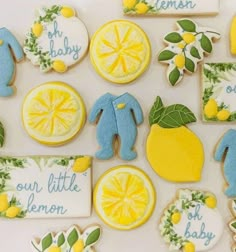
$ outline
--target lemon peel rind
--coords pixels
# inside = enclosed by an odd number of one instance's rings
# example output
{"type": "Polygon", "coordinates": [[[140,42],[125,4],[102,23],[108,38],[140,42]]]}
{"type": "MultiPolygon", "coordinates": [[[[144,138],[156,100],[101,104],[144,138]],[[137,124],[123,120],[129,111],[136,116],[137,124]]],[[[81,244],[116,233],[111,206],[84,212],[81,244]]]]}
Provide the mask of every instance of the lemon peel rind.
{"type": "Polygon", "coordinates": [[[117,19],[119,20],[115,20],[108,22],[100,27],[94,34],[92,37],[90,44],[90,50],[89,48],[90,54],[90,60],[94,68],[99,75],[106,80],[115,84],[128,84],[136,79],[142,75],[148,68],[150,64],[151,58],[151,44],[146,34],[141,27],[131,21],[123,20],[117,19]],[[144,39],[146,47],[147,50],[145,63],[141,64],[143,65],[142,70],[138,71],[136,72],[138,73],[130,74],[121,78],[116,77],[112,77],[110,74],[106,74],[99,66],[100,64],[98,59],[97,63],[94,56],[96,53],[95,51],[96,49],[94,45],[98,35],[103,32],[104,29],[110,25],[114,24],[116,23],[126,23],[130,26],[135,27],[136,30],[141,34],[144,39]]]}
{"type": "Polygon", "coordinates": [[[45,145],[52,146],[57,146],[62,145],[70,141],[75,138],[82,129],[85,123],[86,119],[86,109],[83,100],[80,95],[74,88],[63,82],[57,81],[51,81],[53,82],[49,82],[41,84],[30,90],[28,94],[25,97],[22,106],[21,116],[23,124],[23,126],[25,130],[31,138],[40,143],[45,145]],[[74,129],[74,133],[66,137],[62,138],[58,137],[58,139],[53,141],[51,137],[39,137],[35,136],[35,134],[27,127],[27,123],[25,120],[25,110],[26,102],[28,97],[33,95],[37,90],[47,86],[50,85],[54,87],[54,88],[59,87],[60,87],[71,94],[73,94],[74,98],[78,98],[76,100],[78,103],[80,110],[80,114],[79,123],[77,123],[77,129],[74,129]]]}
{"type": "Polygon", "coordinates": [[[144,224],[151,216],[155,208],[156,200],[156,192],[153,184],[151,180],[146,173],[139,168],[135,166],[129,165],[120,165],[109,169],[99,178],[95,186],[93,194],[94,208],[97,214],[102,221],[106,224],[112,228],[119,230],[129,230],[134,229],[144,224]],[[106,218],[102,216],[101,209],[100,211],[101,206],[98,206],[97,199],[98,194],[101,189],[99,187],[103,180],[105,180],[108,175],[116,174],[118,172],[117,171],[126,173],[132,171],[131,173],[138,176],[137,174],[141,175],[140,178],[144,178],[143,180],[144,184],[149,186],[149,188],[145,187],[148,191],[149,196],[149,200],[151,201],[149,208],[146,211],[145,215],[142,219],[137,221],[133,224],[126,226],[128,225],[121,225],[114,223],[113,223],[106,218]]]}

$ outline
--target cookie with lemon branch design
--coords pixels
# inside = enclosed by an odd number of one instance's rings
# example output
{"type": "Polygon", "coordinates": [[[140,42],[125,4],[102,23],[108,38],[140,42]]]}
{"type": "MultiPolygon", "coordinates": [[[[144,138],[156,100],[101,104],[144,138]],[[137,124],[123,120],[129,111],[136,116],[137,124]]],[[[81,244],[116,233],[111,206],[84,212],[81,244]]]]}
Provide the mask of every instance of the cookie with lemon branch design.
{"type": "Polygon", "coordinates": [[[122,165],[110,169],[100,177],[95,187],[93,196],[95,209],[99,217],[108,225],[113,228],[121,230],[128,230],[133,229],[145,223],[149,218],[154,210],[155,202],[155,190],[149,177],[141,170],[136,167],[128,165],[122,165]]]}
{"type": "Polygon", "coordinates": [[[41,238],[39,242],[32,240],[31,243],[32,252],[45,252],[43,251],[52,252],[69,252],[67,251],[74,252],[94,252],[93,246],[97,243],[101,235],[101,229],[98,225],[91,226],[87,228],[82,232],[80,231],[78,227],[74,225],[65,232],[59,232],[55,235],[51,232],[46,234],[41,238]]]}
{"type": "Polygon", "coordinates": [[[151,126],[150,132],[147,138],[146,147],[146,156],[151,166],[159,176],[169,181],[176,182],[195,182],[201,180],[201,173],[204,162],[204,151],[203,146],[200,140],[191,130],[186,127],[186,124],[197,121],[195,115],[185,106],[181,104],[176,104],[165,107],[164,106],[160,97],[158,95],[149,115],[149,122],[151,126]]]}
{"type": "Polygon", "coordinates": [[[129,83],[139,77],[147,68],[150,62],[151,52],[150,43],[148,38],[144,31],[139,26],[132,22],[125,20],[114,20],[103,25],[92,37],[90,47],[90,57],[92,64],[99,75],[100,75],[107,80],[114,83],[123,84],[129,83]]]}
{"type": "Polygon", "coordinates": [[[66,71],[68,67],[73,65],[81,60],[87,52],[89,40],[87,31],[85,26],[80,19],[76,17],[76,13],[74,9],[68,6],[53,5],[51,8],[42,8],[37,12],[37,16],[31,27],[30,31],[26,34],[26,38],[24,46],[24,51],[28,59],[35,65],[39,65],[42,72],[46,72],[53,69],[57,72],[62,73],[66,71]]]}
{"type": "Polygon", "coordinates": [[[86,119],[86,110],[82,99],[77,91],[65,83],[61,82],[48,82],[40,85],[31,90],[25,97],[22,108],[22,117],[24,128],[31,137],[42,144],[51,145],[60,145],[65,143],[74,138],[83,126],[86,119]]]}
{"type": "Polygon", "coordinates": [[[198,26],[193,20],[189,19],[181,19],[176,22],[178,30],[167,34],[164,38],[164,42],[168,45],[158,54],[158,61],[165,64],[168,64],[167,77],[169,83],[174,86],[180,82],[183,78],[185,72],[191,74],[197,71],[198,63],[203,61],[205,55],[209,55],[213,50],[213,46],[212,44],[215,40],[220,39],[220,33],[210,28],[198,26]]]}
{"type": "Polygon", "coordinates": [[[224,227],[223,220],[217,208],[217,198],[211,193],[198,190],[181,189],[178,192],[176,200],[165,209],[159,226],[160,232],[166,243],[170,245],[169,249],[172,251],[179,251],[188,252],[203,251],[211,249],[220,240],[224,227]]]}

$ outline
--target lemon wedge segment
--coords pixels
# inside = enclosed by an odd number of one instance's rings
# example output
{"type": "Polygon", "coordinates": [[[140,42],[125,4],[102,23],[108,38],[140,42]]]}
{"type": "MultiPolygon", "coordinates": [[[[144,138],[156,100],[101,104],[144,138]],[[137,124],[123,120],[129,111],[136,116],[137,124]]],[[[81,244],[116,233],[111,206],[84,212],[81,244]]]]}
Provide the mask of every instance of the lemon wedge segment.
{"type": "Polygon", "coordinates": [[[131,22],[123,20],[116,20],[108,23],[103,26],[96,32],[92,38],[90,48],[90,55],[91,61],[96,71],[104,78],[109,81],[120,84],[129,83],[141,75],[145,71],[149,64],[151,52],[149,40],[143,30],[135,24],[131,22]]]}
{"type": "Polygon", "coordinates": [[[29,135],[34,139],[41,143],[48,145],[60,145],[72,139],[79,131],[82,127],[85,121],[86,115],[85,107],[81,97],[73,88],[62,82],[50,82],[38,86],[30,91],[25,98],[22,107],[22,118],[24,127],[29,135]]]}
{"type": "Polygon", "coordinates": [[[139,226],[146,222],[151,215],[153,211],[155,203],[155,191],[149,177],[141,170],[133,166],[126,166],[124,165],[115,167],[107,171],[98,181],[95,187],[94,194],[94,204],[96,212],[104,222],[113,228],[124,230],[129,230],[139,226]]]}

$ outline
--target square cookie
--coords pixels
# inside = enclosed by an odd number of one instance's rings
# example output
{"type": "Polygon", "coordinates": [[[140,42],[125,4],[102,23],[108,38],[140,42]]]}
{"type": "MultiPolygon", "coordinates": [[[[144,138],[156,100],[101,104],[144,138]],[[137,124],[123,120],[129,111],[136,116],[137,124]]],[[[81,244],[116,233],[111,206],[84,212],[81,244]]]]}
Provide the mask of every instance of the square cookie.
{"type": "Polygon", "coordinates": [[[236,121],[236,63],[205,63],[202,68],[202,118],[204,122],[229,122],[236,121]]]}
{"type": "Polygon", "coordinates": [[[91,208],[91,157],[87,156],[30,156],[26,157],[0,157],[0,217],[5,218],[48,218],[85,217],[90,216],[91,208]]]}

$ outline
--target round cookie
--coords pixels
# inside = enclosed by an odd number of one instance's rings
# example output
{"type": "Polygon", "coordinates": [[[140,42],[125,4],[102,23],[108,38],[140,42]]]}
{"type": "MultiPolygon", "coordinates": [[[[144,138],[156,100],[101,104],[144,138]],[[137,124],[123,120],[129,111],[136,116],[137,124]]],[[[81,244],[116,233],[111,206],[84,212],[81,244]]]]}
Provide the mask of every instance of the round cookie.
{"type": "Polygon", "coordinates": [[[204,162],[204,151],[203,146],[199,138],[190,130],[184,125],[196,121],[194,114],[185,106],[181,104],[175,104],[170,106],[164,107],[161,98],[158,96],[150,112],[149,120],[151,127],[147,140],[146,147],[146,153],[148,161],[157,174],[161,177],[169,181],[176,182],[195,182],[201,180],[201,173],[204,162]]]}
{"type": "Polygon", "coordinates": [[[103,25],[92,37],[90,47],[90,57],[92,64],[99,75],[111,82],[121,84],[125,84],[130,82],[139,77],[147,68],[150,62],[151,52],[150,43],[145,33],[139,26],[132,22],[125,20],[114,20],[103,25]]]}
{"type": "Polygon", "coordinates": [[[86,117],[85,107],[82,99],[75,89],[74,89],[65,83],[61,82],[47,82],[49,83],[42,84],[31,90],[25,97],[22,108],[22,117],[24,128],[31,137],[42,144],[51,145],[60,145],[65,143],[72,139],[79,131],[83,127],[86,117]]]}
{"type": "Polygon", "coordinates": [[[66,71],[68,67],[73,65],[81,60],[87,51],[89,41],[87,29],[80,19],[76,17],[75,9],[67,6],[54,5],[49,8],[43,8],[38,11],[38,14],[30,30],[27,34],[24,46],[24,51],[28,59],[35,65],[39,65],[42,72],[46,72],[53,69],[57,72],[62,73],[66,71]]]}
{"type": "Polygon", "coordinates": [[[177,199],[166,208],[162,216],[159,228],[162,235],[166,243],[170,244],[169,249],[171,251],[181,251],[186,252],[205,251],[211,249],[220,239],[224,229],[224,225],[222,217],[217,208],[217,199],[212,193],[196,190],[182,189],[178,191],[177,199]]]}
{"type": "Polygon", "coordinates": [[[129,230],[137,227],[145,223],[149,218],[154,210],[155,202],[155,190],[149,177],[141,170],[136,167],[128,165],[122,165],[110,169],[101,176],[95,187],[93,196],[95,209],[100,218],[108,225],[113,228],[121,230],[129,230]]]}

